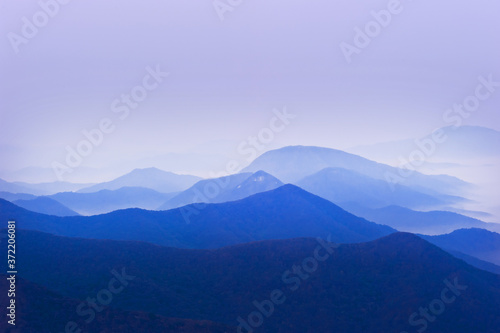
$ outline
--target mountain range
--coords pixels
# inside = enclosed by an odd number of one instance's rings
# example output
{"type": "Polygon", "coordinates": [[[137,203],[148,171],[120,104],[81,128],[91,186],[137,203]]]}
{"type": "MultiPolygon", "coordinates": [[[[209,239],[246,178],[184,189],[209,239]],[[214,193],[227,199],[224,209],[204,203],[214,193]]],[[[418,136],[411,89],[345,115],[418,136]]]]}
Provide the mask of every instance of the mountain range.
{"type": "Polygon", "coordinates": [[[487,261],[500,266],[500,234],[486,230],[477,228],[455,230],[450,234],[431,236],[426,236],[422,235],[421,237],[434,244],[444,249],[452,251],[461,252],[482,260],[487,261]]]}
{"type": "Polygon", "coordinates": [[[78,216],[79,214],[57,201],[49,197],[41,196],[33,199],[23,200],[17,200],[12,202],[18,206],[37,213],[62,217],[69,216],[78,216]]]}
{"type": "MultiPolygon", "coordinates": [[[[77,315],[77,308],[82,305],[82,300],[62,296],[44,287],[18,277],[16,281],[16,300],[22,305],[17,309],[18,313],[15,326],[8,324],[6,320],[0,320],[0,331],[7,333],[43,333],[62,332],[67,330],[71,331],[74,323],[76,331],[81,330],[88,332],[99,332],[134,333],[139,332],[164,333],[225,333],[234,332],[236,328],[231,328],[227,326],[206,321],[199,321],[186,319],[166,318],[155,314],[136,311],[125,311],[107,307],[102,310],[90,323],[86,323],[84,319],[77,315]]],[[[9,291],[8,275],[0,275],[0,289],[9,291]]],[[[3,310],[8,307],[9,298],[3,296],[0,300],[0,306],[3,310]]]]}
{"type": "MultiPolygon", "coordinates": [[[[500,132],[492,129],[478,126],[469,126],[465,125],[460,127],[450,126],[438,129],[443,133],[439,136],[446,138],[441,142],[435,143],[436,147],[435,155],[429,156],[430,161],[462,162],[479,161],[492,158],[496,159],[500,157],[500,132]]],[[[379,143],[371,145],[358,146],[350,149],[348,151],[366,158],[392,164],[398,161],[399,156],[408,156],[413,150],[420,149],[416,141],[422,142],[427,141],[432,139],[432,134],[427,135],[419,138],[379,143]]]]}
{"type": "Polygon", "coordinates": [[[41,195],[47,195],[54,194],[59,192],[68,191],[75,191],[94,184],[82,184],[66,182],[54,182],[33,184],[29,183],[21,182],[8,182],[4,180],[0,179],[0,192],[7,192],[15,194],[29,194],[38,196],[41,195]]]}
{"type": "Polygon", "coordinates": [[[390,226],[400,231],[424,234],[427,235],[436,235],[448,233],[458,229],[467,228],[480,228],[490,230],[496,232],[500,232],[500,225],[496,223],[488,223],[463,215],[447,211],[416,211],[406,208],[394,205],[381,208],[372,209],[364,207],[358,204],[349,203],[340,205],[349,212],[374,222],[390,226]]]}
{"type": "Polygon", "coordinates": [[[255,172],[261,170],[269,173],[286,183],[296,183],[306,177],[314,174],[326,168],[343,168],[372,178],[386,181],[388,189],[397,184],[408,186],[423,193],[432,194],[442,194],[457,195],[471,185],[457,178],[444,175],[425,175],[416,171],[410,172],[375,162],[356,155],[351,154],[338,150],[328,148],[304,146],[289,146],[283,148],[266,152],[257,158],[241,172],[255,172]]]}
{"type": "Polygon", "coordinates": [[[421,208],[440,207],[456,203],[466,199],[444,195],[432,195],[420,192],[409,187],[397,184],[392,188],[388,186],[385,180],[377,179],[366,176],[357,172],[341,168],[326,168],[316,173],[306,177],[295,183],[307,191],[322,197],[340,205],[344,204],[355,203],[364,207],[375,208],[384,207],[390,205],[398,205],[410,208],[421,208]]]}
{"type": "Polygon", "coordinates": [[[83,215],[92,215],[103,214],[122,209],[133,208],[138,208],[152,210],[156,209],[160,205],[178,193],[162,193],[148,188],[140,187],[123,187],[116,190],[100,190],[96,192],[85,193],[75,192],[65,192],[55,194],[49,197],[61,203],[75,211],[83,215]]]}
{"type": "MultiPolygon", "coordinates": [[[[477,269],[412,234],[396,233],[368,243],[342,245],[306,238],[255,242],[212,250],[188,250],[162,247],[141,242],[75,239],[55,236],[38,232],[19,230],[18,266],[22,267],[21,277],[68,298],[84,300],[108,286],[113,270],[121,275],[127,282],[126,288],[112,300],[111,307],[125,311],[138,311],[158,316],[212,321],[239,328],[237,332],[301,333],[306,332],[360,332],[415,331],[467,333],[473,332],[496,333],[500,324],[500,276],[477,269]]],[[[43,306],[39,311],[43,313],[48,310],[43,306]]]]}
{"type": "Polygon", "coordinates": [[[239,200],[255,194],[272,190],[284,185],[281,181],[268,173],[262,171],[258,171],[252,174],[250,173],[243,173],[212,179],[202,180],[198,182],[190,188],[178,194],[166,202],[157,209],[162,210],[166,210],[183,206],[195,203],[219,203],[239,200]]]}
{"type": "Polygon", "coordinates": [[[97,192],[101,190],[117,190],[124,187],[143,187],[151,189],[161,193],[169,193],[182,191],[193,185],[202,178],[190,175],[179,175],[171,172],[167,172],[156,168],[147,168],[145,169],[135,169],[129,173],[108,182],[101,183],[81,189],[77,192],[86,193],[97,192]]]}
{"type": "Polygon", "coordinates": [[[277,189],[257,194],[238,201],[216,204],[194,204],[167,211],[149,211],[138,209],[131,209],[116,211],[108,214],[92,216],[58,217],[34,213],[20,208],[5,200],[0,200],[0,219],[16,219],[19,228],[42,231],[64,236],[104,239],[145,241],[161,245],[183,248],[213,248],[262,240],[304,237],[326,237],[331,234],[332,241],[346,243],[359,242],[373,240],[396,231],[392,228],[366,221],[345,211],[331,202],[309,193],[293,185],[285,185],[277,189]]]}

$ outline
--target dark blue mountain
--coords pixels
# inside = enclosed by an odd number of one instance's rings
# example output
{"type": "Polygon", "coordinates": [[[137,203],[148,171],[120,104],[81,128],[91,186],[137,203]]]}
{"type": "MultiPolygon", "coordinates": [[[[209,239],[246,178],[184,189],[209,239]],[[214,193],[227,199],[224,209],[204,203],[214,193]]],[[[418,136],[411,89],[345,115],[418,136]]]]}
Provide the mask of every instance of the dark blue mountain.
{"type": "MultiPolygon", "coordinates": [[[[0,320],[0,331],[6,333],[31,333],[78,332],[109,332],[132,333],[142,332],[155,333],[224,333],[235,332],[236,328],[232,328],[207,321],[199,321],[184,319],[166,318],[155,314],[136,311],[125,311],[107,307],[95,312],[94,319],[86,324],[87,317],[78,316],[76,311],[85,300],[65,297],[46,288],[19,277],[16,280],[16,299],[23,308],[17,309],[18,313],[15,326],[8,324],[7,320],[0,320]],[[75,323],[77,328],[66,330],[68,323],[75,323]]],[[[7,275],[0,274],[0,289],[9,290],[10,285],[7,275]]],[[[10,306],[8,297],[0,297],[0,307],[4,309],[10,306]]],[[[84,311],[89,311],[87,307],[84,311]]]]}
{"type": "Polygon", "coordinates": [[[20,208],[6,201],[0,201],[0,219],[17,219],[19,228],[42,231],[65,236],[105,239],[146,241],[162,245],[186,248],[212,248],[261,240],[303,237],[331,237],[332,241],[346,243],[359,242],[373,240],[394,232],[392,228],[366,221],[347,212],[329,201],[316,196],[292,185],[286,185],[274,190],[257,194],[239,201],[217,204],[195,204],[168,211],[148,211],[137,209],[122,210],[103,215],[84,217],[67,217],[63,218],[33,213],[20,208]]]}
{"type": "MultiPolygon", "coordinates": [[[[240,327],[238,332],[289,333],[322,332],[358,333],[375,332],[412,332],[416,331],[466,333],[476,332],[497,333],[500,325],[500,276],[474,268],[413,234],[397,233],[369,243],[339,245],[308,238],[256,242],[212,250],[192,250],[169,248],[139,242],[75,239],[50,235],[38,232],[18,230],[19,242],[18,265],[23,268],[19,276],[66,297],[83,300],[96,295],[109,286],[113,270],[122,276],[127,285],[120,294],[113,296],[112,308],[170,317],[212,321],[240,327]],[[248,323],[259,326],[254,330],[248,323]]],[[[45,304],[37,293],[29,296],[29,303],[42,305],[36,310],[42,314],[54,303],[45,304]]],[[[121,316],[113,320],[104,321],[102,325],[111,325],[126,316],[121,316]]],[[[58,317],[53,312],[42,321],[58,317]]],[[[6,261],[1,261],[0,268],[4,272],[6,261]]],[[[107,331],[105,326],[92,332],[107,331]]]]}

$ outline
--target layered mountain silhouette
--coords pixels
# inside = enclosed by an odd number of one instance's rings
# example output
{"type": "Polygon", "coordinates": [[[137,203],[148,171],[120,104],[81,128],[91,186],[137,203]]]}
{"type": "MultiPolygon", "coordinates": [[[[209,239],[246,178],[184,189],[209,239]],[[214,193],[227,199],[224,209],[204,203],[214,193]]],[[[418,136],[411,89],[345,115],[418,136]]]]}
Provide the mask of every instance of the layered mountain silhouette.
{"type": "MultiPolygon", "coordinates": [[[[443,142],[439,143],[435,154],[438,160],[451,161],[464,161],[473,159],[496,158],[500,157],[500,132],[492,129],[478,126],[468,126],[464,125],[459,127],[451,126],[445,127],[440,129],[446,138],[443,142]]],[[[399,156],[406,156],[413,151],[419,148],[414,139],[408,139],[406,140],[394,141],[355,147],[349,150],[349,151],[367,158],[386,161],[397,161],[399,156]]],[[[416,139],[422,141],[432,138],[431,134],[425,137],[416,139]]]]}
{"type": "Polygon", "coordinates": [[[0,179],[0,191],[5,192],[17,194],[17,193],[21,193],[39,195],[44,194],[43,191],[35,190],[29,188],[25,186],[15,183],[8,182],[2,179],[0,179]]]}
{"type": "Polygon", "coordinates": [[[396,232],[392,228],[366,221],[347,212],[329,201],[309,193],[293,185],[285,185],[277,189],[257,194],[238,201],[218,204],[195,204],[167,211],[148,211],[137,209],[120,210],[108,214],[85,217],[57,217],[39,214],[24,210],[4,200],[0,200],[0,219],[15,219],[19,228],[43,231],[59,235],[100,239],[131,240],[145,241],[161,245],[185,248],[213,248],[261,240],[303,237],[326,237],[331,235],[332,241],[346,243],[369,241],[396,232]]]}
{"type": "Polygon", "coordinates": [[[253,174],[249,173],[242,173],[213,179],[209,179],[200,181],[187,190],[180,193],[160,206],[158,210],[166,210],[183,206],[194,203],[219,203],[239,200],[255,194],[272,190],[284,185],[281,181],[268,173],[259,171],[253,174]]]}
{"type": "Polygon", "coordinates": [[[429,236],[421,236],[421,237],[442,248],[448,250],[460,252],[497,265],[500,265],[500,234],[483,229],[473,228],[468,229],[461,229],[445,235],[429,236]]]}
{"type": "Polygon", "coordinates": [[[8,192],[0,191],[0,198],[8,201],[13,202],[17,200],[29,200],[37,198],[37,196],[35,195],[24,193],[12,193],[8,192]]]}
{"type": "Polygon", "coordinates": [[[446,251],[451,254],[457,258],[462,260],[471,265],[482,270],[494,273],[495,274],[499,274],[500,276],[500,266],[487,261],[481,260],[477,258],[463,253],[458,251],[448,250],[446,251]]]}
{"type": "Polygon", "coordinates": [[[348,203],[341,205],[343,208],[356,215],[377,223],[388,225],[400,231],[425,234],[428,235],[438,235],[452,232],[455,230],[465,228],[480,228],[500,232],[500,225],[495,223],[486,223],[480,220],[452,212],[444,211],[432,211],[426,212],[416,211],[406,208],[394,205],[376,209],[367,208],[357,204],[348,203]]]}
{"type": "Polygon", "coordinates": [[[44,214],[58,216],[62,217],[67,216],[78,216],[79,214],[57,201],[48,197],[43,196],[41,197],[37,197],[33,199],[25,200],[17,200],[12,202],[20,207],[21,207],[34,212],[44,214]]]}
{"type": "Polygon", "coordinates": [[[94,215],[108,213],[117,210],[129,208],[137,208],[153,210],[163,203],[167,200],[173,197],[177,193],[162,193],[148,188],[140,187],[123,187],[117,190],[102,190],[95,192],[88,193],[72,192],[68,192],[58,193],[49,197],[54,199],[83,215],[94,215]]]}
{"type": "Polygon", "coordinates": [[[403,233],[396,233],[372,242],[359,244],[339,245],[308,238],[257,242],[212,250],[186,250],[162,247],[140,242],[124,242],[65,238],[32,231],[19,230],[18,265],[24,269],[19,274],[25,279],[50,289],[66,298],[83,299],[95,295],[109,284],[111,269],[129,278],[127,286],[112,302],[112,308],[150,313],[160,316],[212,321],[239,327],[238,332],[302,333],[307,332],[411,332],[415,331],[467,333],[474,332],[497,333],[500,322],[500,276],[474,268],[415,235],[403,233]]]}
{"type": "MultiPolygon", "coordinates": [[[[200,332],[211,333],[225,333],[234,332],[236,328],[230,328],[225,325],[218,324],[207,321],[199,321],[184,319],[167,318],[153,314],[136,311],[126,311],[105,307],[98,314],[95,310],[95,318],[89,323],[84,322],[90,317],[77,315],[77,309],[85,301],[62,296],[48,289],[21,278],[17,278],[16,285],[17,317],[15,326],[10,325],[3,318],[0,322],[0,331],[7,333],[41,333],[66,332],[66,327],[70,327],[75,322],[75,333],[79,329],[85,332],[113,332],[120,333],[124,332],[133,333],[140,332],[161,333],[165,332],[172,333],[196,333],[200,332]]],[[[9,290],[7,275],[0,275],[0,289],[9,290]]],[[[3,310],[8,307],[9,297],[0,297],[0,306],[3,310]]]]}
{"type": "Polygon", "coordinates": [[[145,187],[163,193],[169,193],[182,191],[188,188],[201,179],[201,178],[189,175],[180,175],[154,168],[147,168],[145,169],[136,169],[127,174],[117,178],[111,181],[98,184],[78,190],[81,193],[85,193],[96,192],[102,190],[116,190],[125,187],[145,187]]]}
{"type": "Polygon", "coordinates": [[[158,207],[159,210],[166,210],[183,206],[195,203],[203,203],[201,202],[210,203],[219,202],[218,199],[225,196],[227,197],[232,190],[253,174],[249,173],[241,173],[239,174],[232,175],[211,179],[201,180],[195,184],[193,186],[178,194],[158,207]]]}
{"type": "Polygon", "coordinates": [[[65,191],[75,191],[94,184],[81,184],[66,182],[56,182],[40,183],[34,184],[22,182],[8,182],[4,180],[0,179],[0,191],[5,192],[16,194],[22,193],[26,194],[37,195],[35,196],[44,195],[49,195],[65,191]]]}
{"type": "Polygon", "coordinates": [[[270,151],[263,154],[241,171],[244,172],[254,172],[262,170],[275,176],[286,183],[296,183],[302,179],[326,168],[341,168],[353,171],[369,177],[386,181],[389,188],[397,184],[409,186],[422,192],[431,194],[438,193],[455,195],[468,186],[468,184],[454,177],[442,175],[425,175],[415,171],[409,173],[408,170],[402,171],[396,168],[369,160],[362,157],[337,150],[328,148],[305,146],[290,146],[270,151]]]}
{"type": "Polygon", "coordinates": [[[457,202],[464,199],[443,195],[436,195],[434,196],[420,192],[406,186],[397,184],[392,188],[388,186],[385,180],[377,179],[366,176],[357,172],[341,168],[326,168],[297,182],[296,184],[307,191],[322,197],[340,205],[348,203],[356,203],[365,207],[378,208],[393,205],[398,205],[411,208],[434,207],[439,207],[457,202]]]}

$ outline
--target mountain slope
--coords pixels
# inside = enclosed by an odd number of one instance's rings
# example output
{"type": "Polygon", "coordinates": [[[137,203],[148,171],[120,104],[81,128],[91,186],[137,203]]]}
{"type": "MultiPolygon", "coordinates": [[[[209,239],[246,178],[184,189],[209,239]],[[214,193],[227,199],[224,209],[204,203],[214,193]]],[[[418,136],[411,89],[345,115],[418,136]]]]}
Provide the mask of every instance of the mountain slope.
{"type": "Polygon", "coordinates": [[[0,199],[0,219],[16,219],[19,228],[36,230],[68,236],[105,239],[146,241],[162,245],[186,248],[212,248],[267,239],[280,239],[300,237],[326,237],[331,234],[333,241],[346,243],[368,241],[387,235],[395,231],[389,227],[376,224],[357,217],[345,211],[331,202],[311,194],[293,185],[285,185],[275,190],[257,194],[239,201],[217,204],[205,204],[191,205],[167,211],[148,211],[137,209],[122,210],[107,214],[87,217],[71,217],[61,218],[31,213],[0,199]]]}
{"type": "Polygon", "coordinates": [[[44,196],[33,199],[25,200],[17,200],[13,202],[15,204],[21,207],[34,212],[48,215],[61,216],[59,217],[70,216],[78,216],[79,214],[57,201],[48,197],[42,197],[44,196]]]}
{"type": "Polygon", "coordinates": [[[94,184],[81,184],[65,182],[60,182],[36,183],[36,184],[21,182],[8,182],[4,180],[0,179],[0,191],[4,192],[17,193],[22,193],[34,195],[48,195],[64,191],[75,191],[80,189],[86,187],[93,185],[94,184]]]}
{"type": "Polygon", "coordinates": [[[68,207],[84,215],[92,215],[108,213],[120,209],[137,208],[153,210],[161,204],[177,193],[161,193],[151,189],[139,187],[123,187],[117,190],[101,190],[97,192],[85,193],[65,192],[56,194],[49,197],[62,203],[68,207]]]}
{"type": "MultiPolygon", "coordinates": [[[[191,320],[167,318],[148,313],[133,311],[134,312],[106,308],[99,312],[94,312],[97,316],[89,323],[84,322],[87,317],[77,316],[77,309],[83,301],[61,296],[45,288],[18,277],[16,281],[16,302],[18,302],[16,326],[9,325],[6,320],[0,320],[0,331],[7,333],[43,333],[64,332],[67,324],[74,321],[79,329],[86,332],[100,332],[133,333],[140,332],[163,333],[196,333],[200,332],[211,333],[227,333],[236,331],[226,326],[206,321],[195,321],[191,320]]],[[[0,289],[9,290],[8,282],[5,275],[0,275],[0,289]]],[[[0,306],[4,309],[9,306],[7,297],[1,297],[0,306]]]]}
{"type": "Polygon", "coordinates": [[[268,191],[273,190],[284,185],[280,180],[273,176],[263,171],[257,171],[237,186],[229,193],[227,197],[220,198],[225,201],[232,201],[242,199],[258,193],[264,192],[268,191]]]}
{"type": "Polygon", "coordinates": [[[253,174],[250,173],[243,173],[239,174],[231,175],[218,178],[201,180],[189,188],[163,203],[158,209],[161,210],[166,210],[180,207],[194,203],[204,202],[209,203],[217,202],[217,198],[222,196],[229,192],[246,179],[253,174]]]}
{"type": "Polygon", "coordinates": [[[125,187],[145,187],[163,193],[169,193],[182,191],[188,188],[201,179],[199,177],[188,175],[178,175],[173,173],[160,170],[156,168],[147,168],[145,169],[136,169],[127,174],[117,178],[111,181],[98,184],[79,190],[80,193],[85,193],[96,192],[102,190],[116,190],[125,187]]]}
{"type": "Polygon", "coordinates": [[[472,256],[464,254],[464,253],[456,251],[450,250],[446,251],[451,254],[455,257],[464,261],[470,265],[479,269],[500,275],[500,266],[487,261],[484,261],[472,256]]]}
{"type": "Polygon", "coordinates": [[[17,200],[28,200],[37,198],[37,196],[31,194],[23,193],[13,193],[0,191],[0,198],[8,201],[13,202],[17,200]]]}
{"type": "Polygon", "coordinates": [[[480,228],[500,232],[500,224],[488,223],[456,213],[444,211],[437,211],[421,212],[398,206],[391,206],[375,209],[366,208],[356,204],[346,204],[341,206],[348,211],[356,215],[377,223],[388,225],[400,231],[419,233],[427,235],[438,235],[452,232],[455,230],[465,228],[480,228]]]}
{"type": "Polygon", "coordinates": [[[96,293],[109,282],[111,269],[115,269],[125,276],[133,276],[127,287],[113,302],[113,306],[124,310],[151,312],[162,316],[217,321],[236,327],[239,317],[246,322],[256,322],[250,314],[256,311],[265,313],[256,332],[290,333],[317,332],[347,332],[351,333],[416,331],[425,327],[428,332],[470,333],[474,332],[497,333],[500,322],[500,276],[476,269],[414,235],[397,233],[369,243],[342,245],[321,243],[314,239],[299,239],[258,242],[214,250],[185,250],[161,247],[145,243],[63,238],[37,232],[19,230],[19,264],[24,278],[51,288],[67,297],[83,299],[96,293]],[[418,309],[430,307],[436,309],[431,321],[424,321],[418,309]],[[446,299],[443,310],[434,304],[437,299],[446,299]],[[412,323],[408,321],[413,313],[417,313],[412,323]],[[270,299],[277,300],[271,309],[270,299]]]}
{"type": "Polygon", "coordinates": [[[8,182],[2,179],[0,179],[0,191],[5,192],[7,192],[15,194],[22,193],[34,195],[40,195],[44,194],[44,192],[39,190],[34,190],[25,186],[19,184],[8,182]]]}
{"type": "Polygon", "coordinates": [[[485,261],[500,265],[500,234],[482,229],[473,228],[469,229],[463,229],[457,230],[449,234],[436,236],[421,236],[421,237],[434,244],[446,250],[458,251],[485,261]]]}
{"type": "Polygon", "coordinates": [[[326,168],[316,173],[306,177],[296,183],[300,187],[307,191],[322,197],[340,205],[354,202],[366,207],[375,208],[384,207],[390,205],[398,205],[411,208],[429,207],[446,205],[457,201],[457,198],[444,196],[433,196],[419,192],[405,186],[400,185],[396,185],[391,189],[384,180],[376,179],[366,176],[356,172],[341,168],[326,168]]]}
{"type": "Polygon", "coordinates": [[[262,171],[259,171],[253,174],[247,173],[237,174],[219,178],[200,181],[185,191],[179,194],[159,207],[158,210],[165,210],[179,207],[195,203],[219,203],[239,200],[255,194],[272,190],[284,185],[281,181],[269,174],[262,171]]]}
{"type": "MultiPolygon", "coordinates": [[[[456,195],[458,191],[468,186],[468,184],[456,178],[448,176],[430,176],[415,172],[408,175],[401,175],[399,169],[372,161],[356,155],[351,154],[338,150],[327,148],[303,146],[291,146],[269,151],[263,154],[241,171],[246,172],[254,172],[262,170],[271,174],[277,177],[284,182],[295,183],[304,178],[329,167],[335,167],[347,169],[377,179],[388,180],[388,187],[396,183],[418,189],[426,190],[426,193],[440,193],[456,195]]],[[[404,173],[408,173],[405,169],[404,173]]]]}
{"type": "MultiPolygon", "coordinates": [[[[497,158],[500,156],[500,132],[489,128],[474,126],[461,126],[459,127],[449,126],[440,129],[447,138],[444,142],[440,143],[436,156],[430,156],[431,161],[435,158],[440,161],[467,161],[494,157],[497,158]]],[[[390,163],[398,161],[398,156],[406,156],[414,150],[419,148],[413,139],[404,140],[380,143],[372,145],[360,146],[349,149],[350,152],[375,160],[382,160],[390,163]]],[[[422,141],[427,139],[431,139],[431,135],[416,140],[422,141]]]]}

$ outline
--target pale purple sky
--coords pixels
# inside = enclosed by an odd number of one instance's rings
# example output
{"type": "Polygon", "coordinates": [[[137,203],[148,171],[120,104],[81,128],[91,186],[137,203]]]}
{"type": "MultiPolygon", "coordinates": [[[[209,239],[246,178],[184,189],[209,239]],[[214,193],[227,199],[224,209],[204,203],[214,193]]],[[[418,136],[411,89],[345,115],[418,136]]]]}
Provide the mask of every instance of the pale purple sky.
{"type": "MultiPolygon", "coordinates": [[[[442,118],[445,110],[474,92],[479,77],[491,74],[500,81],[500,46],[498,42],[500,2],[483,0],[471,1],[401,1],[402,11],[348,64],[339,46],[342,42],[353,43],[355,27],[363,28],[372,18],[370,11],[387,8],[389,1],[321,0],[317,1],[277,0],[246,0],[220,20],[210,0],[72,1],[65,5],[15,54],[8,33],[22,35],[23,17],[31,18],[41,9],[37,1],[0,0],[0,77],[2,82],[0,100],[0,154],[4,170],[31,166],[50,167],[52,161],[64,159],[66,145],[74,146],[83,139],[81,130],[95,128],[104,117],[112,119],[116,127],[81,165],[99,167],[170,152],[203,151],[209,153],[229,149],[269,125],[273,109],[285,107],[297,116],[285,130],[277,135],[268,148],[297,144],[324,146],[341,149],[358,145],[425,135],[436,128],[449,125],[442,118]],[[122,122],[110,107],[114,100],[141,83],[148,67],[158,66],[171,74],[122,122]]],[[[478,111],[465,120],[464,124],[484,126],[500,130],[500,90],[481,104],[478,111]]]]}

